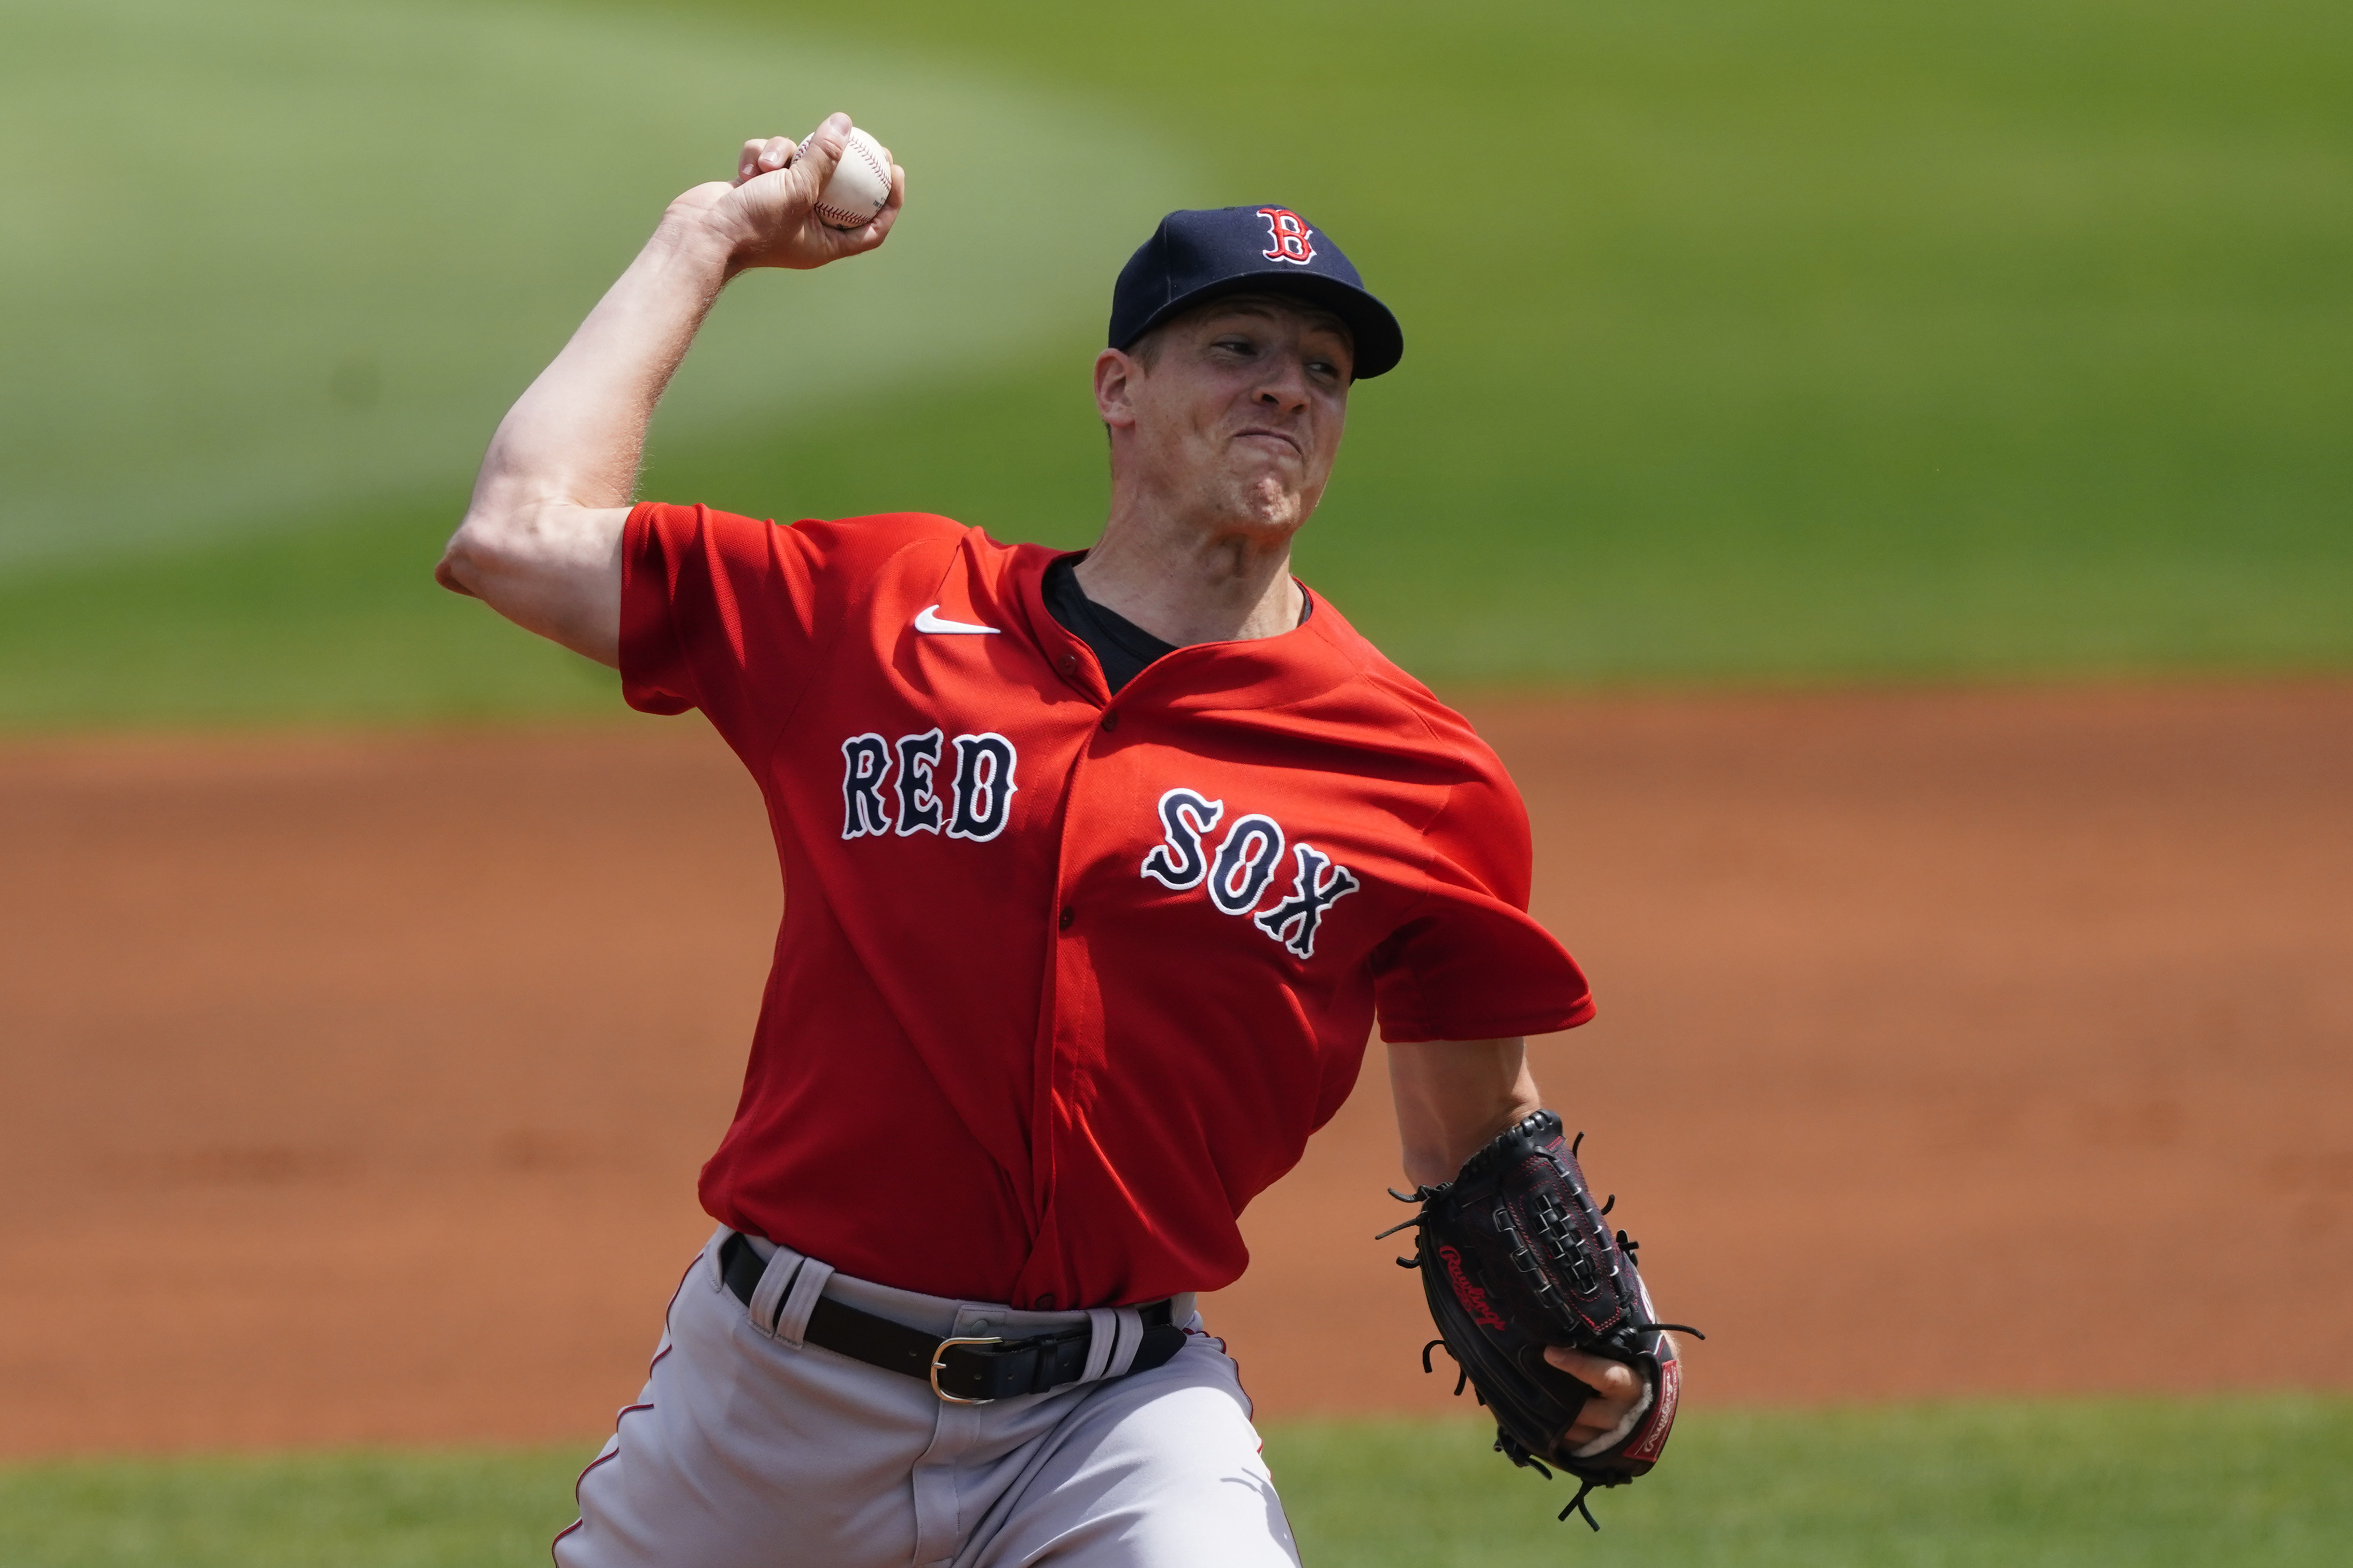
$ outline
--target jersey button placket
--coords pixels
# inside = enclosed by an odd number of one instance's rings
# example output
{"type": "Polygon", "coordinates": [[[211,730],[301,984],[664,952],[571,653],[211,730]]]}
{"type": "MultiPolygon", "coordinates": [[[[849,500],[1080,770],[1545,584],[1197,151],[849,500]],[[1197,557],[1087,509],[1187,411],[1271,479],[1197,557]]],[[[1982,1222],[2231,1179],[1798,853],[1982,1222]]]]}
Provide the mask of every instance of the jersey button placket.
{"type": "MultiPolygon", "coordinates": [[[[1107,733],[1116,731],[1120,723],[1120,713],[1114,710],[1104,712],[1099,722],[1099,731],[1107,733]]],[[[1075,920],[1075,908],[1066,904],[1060,911],[1058,928],[1061,932],[1069,932],[1075,920]]],[[[1075,791],[1079,768],[1074,764],[1071,785],[1075,791]]]]}
{"type": "MultiPolygon", "coordinates": [[[[1073,851],[1087,841],[1085,826],[1096,805],[1088,778],[1091,748],[1083,730],[1077,730],[1063,787],[1065,795],[1056,848],[1057,940],[1047,944],[1050,1009],[1040,1022],[1042,1054],[1038,1065],[1036,1114],[1032,1128],[1033,1183],[1040,1226],[1056,1226],[1058,1183],[1070,1132],[1070,1108],[1089,1099],[1084,1079],[1099,1051],[1102,1021],[1084,973],[1087,958],[1085,938],[1074,931],[1078,878],[1073,851]]],[[[1031,1279],[1018,1288],[1015,1300],[1043,1300],[1050,1281],[1031,1279]]]]}

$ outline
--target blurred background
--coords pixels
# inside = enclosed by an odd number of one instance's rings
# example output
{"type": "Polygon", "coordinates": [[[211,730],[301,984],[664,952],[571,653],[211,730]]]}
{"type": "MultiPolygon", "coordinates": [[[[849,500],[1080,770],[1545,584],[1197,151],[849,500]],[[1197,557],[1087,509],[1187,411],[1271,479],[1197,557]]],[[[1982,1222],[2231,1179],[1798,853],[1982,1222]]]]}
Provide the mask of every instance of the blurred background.
{"type": "MultiPolygon", "coordinates": [[[[1624,1191],[1669,1314],[1705,1326],[1679,1463],[1619,1498],[1595,1550],[1657,1562],[2341,1562],[2353,1545],[2353,11],[2312,0],[1349,4],[898,5],[876,15],[754,2],[0,0],[0,1558],[11,1563],[523,1562],[567,1515],[566,1479],[635,1389],[669,1284],[702,1234],[691,1179],[730,1110],[778,894],[754,794],[701,722],[628,715],[612,678],[430,584],[489,432],[686,184],[728,174],[736,144],[849,109],[910,171],[909,209],[889,247],[854,266],[733,285],[658,417],[644,494],[783,518],[932,509],[1009,538],[1085,544],[1107,495],[1086,380],[1117,266],[1169,207],[1278,201],[1338,238],[1408,328],[1405,366],[1356,395],[1348,447],[1299,569],[1390,655],[1471,710],[1520,778],[1539,838],[1538,911],[1593,970],[1602,1021],[1535,1048],[1552,1097],[1593,1128],[1598,1178],[1624,1191]]],[[[1417,1364],[1413,1282],[1388,1265],[1392,1138],[1375,1043],[1363,1092],[1250,1219],[1258,1266],[1219,1301],[1309,1551],[1351,1562],[1551,1561],[1550,1490],[1507,1468],[1417,1364]]]]}

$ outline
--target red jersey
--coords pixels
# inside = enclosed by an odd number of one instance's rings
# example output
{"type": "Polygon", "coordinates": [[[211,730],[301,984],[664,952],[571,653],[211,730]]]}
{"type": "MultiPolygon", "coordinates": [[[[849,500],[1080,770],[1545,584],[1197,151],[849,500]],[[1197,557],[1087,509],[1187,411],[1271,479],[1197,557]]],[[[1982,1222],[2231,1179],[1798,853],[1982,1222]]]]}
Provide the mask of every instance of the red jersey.
{"type": "Polygon", "coordinates": [[[1248,1262],[1236,1216],[1292,1165],[1353,1087],[1375,1016],[1390,1041],[1490,1038],[1563,1030],[1592,1016],[1576,963],[1526,912],[1532,858],[1525,809],[1498,760],[1470,727],[1317,600],[1301,626],[1271,637],[1179,647],[1111,695],[1090,647],[1049,615],[1039,587],[1055,552],[918,513],[777,526],[703,508],[639,505],[625,530],[621,663],[628,702],[651,713],[702,709],[763,790],[785,876],[785,911],[736,1117],[702,1174],[701,1198],[714,1217],[899,1289],[1048,1309],[1127,1303],[1230,1283],[1248,1262]]]}

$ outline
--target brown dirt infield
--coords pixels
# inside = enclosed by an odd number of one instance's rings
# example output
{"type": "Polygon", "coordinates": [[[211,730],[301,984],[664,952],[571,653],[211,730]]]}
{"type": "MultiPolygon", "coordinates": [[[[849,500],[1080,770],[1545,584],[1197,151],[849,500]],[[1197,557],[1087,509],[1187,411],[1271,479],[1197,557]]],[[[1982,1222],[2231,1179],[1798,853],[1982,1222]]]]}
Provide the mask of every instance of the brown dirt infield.
{"type": "MultiPolygon", "coordinates": [[[[1538,910],[1594,973],[1602,1019],[1535,1047],[1539,1071],[1637,1235],[1664,1308],[1712,1331],[1691,1363],[1701,1404],[2018,1391],[2353,1386],[2353,686],[1525,702],[1475,710],[1528,794],[1539,840],[1538,910]]],[[[703,1233],[691,1177],[729,1113],[778,896],[755,797],[729,755],[693,720],[539,736],[16,742],[0,760],[0,1454],[338,1442],[593,1438],[637,1385],[670,1285],[703,1233]]],[[[1421,1376],[1416,1282],[1389,1265],[1393,1152],[1376,1046],[1363,1090],[1249,1221],[1257,1266],[1208,1307],[1266,1413],[1442,1406],[1451,1380],[1421,1376]]]]}

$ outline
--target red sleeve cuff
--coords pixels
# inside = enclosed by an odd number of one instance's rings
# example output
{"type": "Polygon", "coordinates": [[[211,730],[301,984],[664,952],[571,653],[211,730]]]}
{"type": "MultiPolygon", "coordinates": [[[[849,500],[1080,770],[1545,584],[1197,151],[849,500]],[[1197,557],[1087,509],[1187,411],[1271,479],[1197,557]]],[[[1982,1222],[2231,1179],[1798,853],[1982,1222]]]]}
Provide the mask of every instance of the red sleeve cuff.
{"type": "Polygon", "coordinates": [[[653,502],[634,505],[625,523],[621,552],[622,584],[620,614],[619,666],[625,700],[633,710],[672,716],[698,706],[690,667],[677,633],[672,609],[676,587],[675,556],[656,524],[657,508],[653,502]]]}
{"type": "Polygon", "coordinates": [[[1495,1039],[1538,1036],[1563,1031],[1587,1024],[1596,1016],[1597,1009],[1589,995],[1567,1009],[1516,1016],[1479,1018],[1462,1017],[1436,1020],[1384,1017],[1380,1023],[1381,1037],[1388,1043],[1398,1044],[1495,1039]]]}

